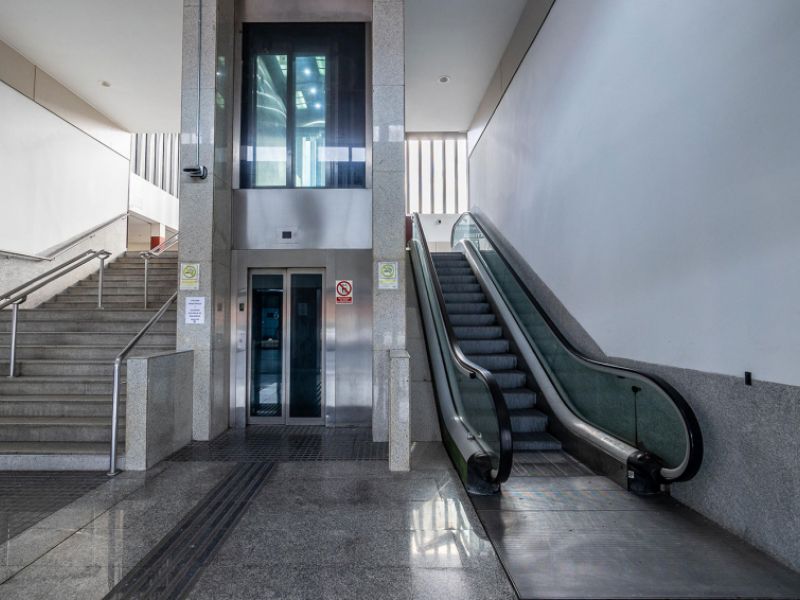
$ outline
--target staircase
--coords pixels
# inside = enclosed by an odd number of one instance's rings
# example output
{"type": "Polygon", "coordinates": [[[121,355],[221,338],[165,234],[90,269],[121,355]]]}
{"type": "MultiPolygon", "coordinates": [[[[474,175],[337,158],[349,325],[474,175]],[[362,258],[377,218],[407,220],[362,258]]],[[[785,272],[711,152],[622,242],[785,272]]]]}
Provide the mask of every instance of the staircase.
{"type": "MultiPolygon", "coordinates": [[[[148,309],[143,309],[144,269],[139,253],[127,253],[108,265],[104,274],[103,310],[97,308],[98,272],[34,309],[19,309],[17,343],[17,377],[9,378],[11,310],[0,311],[0,469],[71,470],[107,469],[111,429],[112,370],[114,358],[177,289],[177,253],[167,252],[150,260],[148,309]]],[[[131,356],[143,356],[176,349],[176,312],[174,306],[139,343],[131,356]]],[[[125,425],[125,367],[123,363],[118,437],[120,454],[124,453],[125,425]]]]}
{"type": "Polygon", "coordinates": [[[499,384],[510,413],[514,452],[560,450],[561,443],[547,432],[548,416],[536,408],[537,395],[525,372],[518,369],[520,360],[514,352],[498,320],[466,258],[461,253],[431,253],[445,299],[446,309],[461,348],[470,360],[491,372],[499,384]]]}

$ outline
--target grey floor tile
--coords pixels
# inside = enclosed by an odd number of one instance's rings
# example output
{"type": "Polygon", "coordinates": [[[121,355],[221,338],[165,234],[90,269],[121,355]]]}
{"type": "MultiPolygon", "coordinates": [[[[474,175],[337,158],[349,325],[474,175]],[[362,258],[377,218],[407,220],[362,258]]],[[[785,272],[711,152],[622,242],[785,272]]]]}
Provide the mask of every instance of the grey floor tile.
{"type": "Polygon", "coordinates": [[[27,567],[0,585],[0,598],[7,600],[90,600],[103,598],[123,576],[117,568],[100,566],[78,567],[43,565],[37,565],[27,567]]]}
{"type": "Polygon", "coordinates": [[[240,566],[236,567],[211,565],[204,572],[187,597],[197,600],[243,600],[254,599],[309,600],[313,599],[332,600],[411,600],[411,568],[331,567],[310,568],[281,566],[268,569],[254,569],[240,566]]]}
{"type": "Polygon", "coordinates": [[[76,531],[68,529],[46,529],[33,527],[26,530],[21,534],[0,545],[0,566],[9,567],[23,567],[33,562],[72,535],[76,531]]]}
{"type": "Polygon", "coordinates": [[[517,597],[502,568],[486,565],[479,568],[469,569],[429,569],[415,568],[411,569],[412,585],[412,596],[414,600],[516,600],[517,597]]]}

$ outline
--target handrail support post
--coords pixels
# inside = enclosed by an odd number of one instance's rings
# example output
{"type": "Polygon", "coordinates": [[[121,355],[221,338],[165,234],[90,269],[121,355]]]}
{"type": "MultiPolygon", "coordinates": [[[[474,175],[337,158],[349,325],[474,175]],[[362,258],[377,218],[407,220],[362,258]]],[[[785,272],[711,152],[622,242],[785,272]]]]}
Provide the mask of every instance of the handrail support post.
{"type": "Polygon", "coordinates": [[[118,472],[116,465],[117,438],[118,422],[118,414],[120,387],[120,375],[121,361],[118,357],[114,362],[113,377],[112,404],[111,444],[109,462],[109,467],[108,476],[115,476],[118,472]]]}
{"type": "Polygon", "coordinates": [[[98,309],[103,309],[103,290],[104,282],[105,256],[102,255],[99,257],[100,263],[98,282],[98,309]]]}
{"type": "Polygon", "coordinates": [[[149,256],[145,256],[144,259],[144,308],[147,309],[148,301],[148,289],[149,267],[149,256]]]}
{"type": "Polygon", "coordinates": [[[19,302],[15,302],[12,306],[11,338],[10,342],[9,365],[9,378],[15,378],[16,349],[17,330],[18,322],[18,314],[19,302]]]}

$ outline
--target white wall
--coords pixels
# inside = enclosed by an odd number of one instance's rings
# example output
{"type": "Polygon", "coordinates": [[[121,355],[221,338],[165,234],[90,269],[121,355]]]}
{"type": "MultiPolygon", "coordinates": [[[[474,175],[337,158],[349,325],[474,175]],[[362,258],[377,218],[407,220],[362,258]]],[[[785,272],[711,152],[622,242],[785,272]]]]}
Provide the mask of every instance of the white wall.
{"type": "Polygon", "coordinates": [[[0,83],[0,201],[3,217],[0,221],[0,249],[31,254],[38,254],[127,210],[129,160],[4,83],[0,83]]]}
{"type": "Polygon", "coordinates": [[[558,0],[470,159],[471,197],[475,209],[486,214],[608,355],[678,367],[740,376],[748,369],[759,379],[800,386],[800,35],[800,2],[793,0],[694,0],[690,3],[665,0],[558,0]]]}
{"type": "Polygon", "coordinates": [[[173,230],[177,230],[179,223],[179,199],[132,172],[130,179],[130,193],[129,206],[130,210],[155,223],[160,223],[173,230]]]}

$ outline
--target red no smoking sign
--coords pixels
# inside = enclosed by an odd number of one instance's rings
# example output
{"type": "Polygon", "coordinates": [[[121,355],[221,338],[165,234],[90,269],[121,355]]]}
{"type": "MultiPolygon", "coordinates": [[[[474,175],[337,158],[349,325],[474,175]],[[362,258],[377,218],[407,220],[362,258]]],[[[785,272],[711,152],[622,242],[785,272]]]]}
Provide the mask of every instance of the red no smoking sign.
{"type": "Polygon", "coordinates": [[[336,304],[353,304],[353,284],[352,280],[336,280],[336,304]]]}

